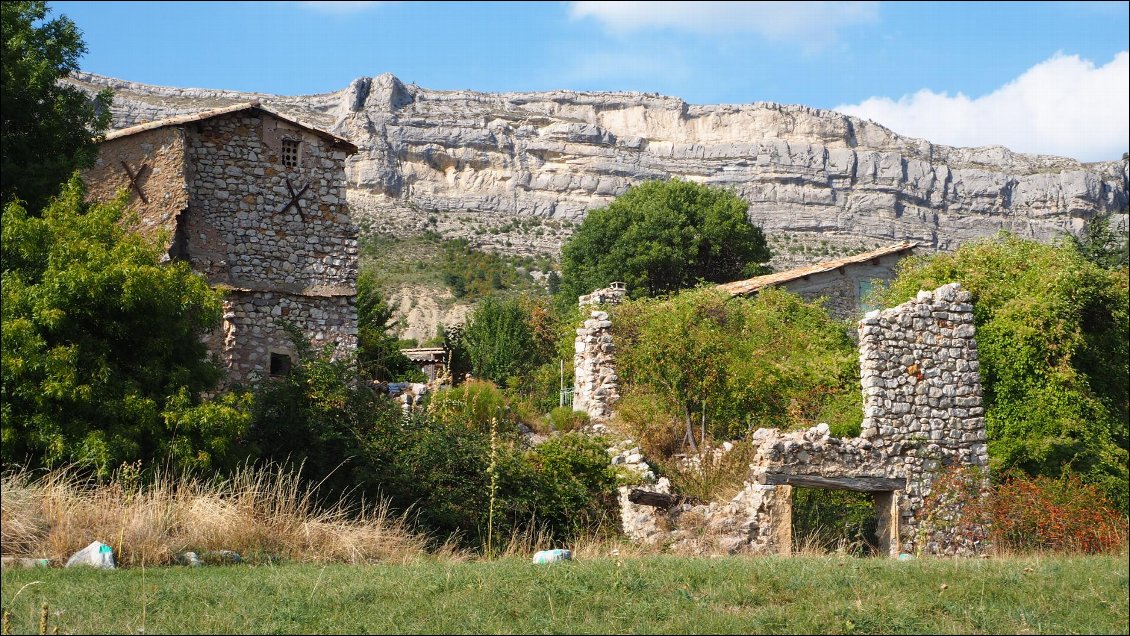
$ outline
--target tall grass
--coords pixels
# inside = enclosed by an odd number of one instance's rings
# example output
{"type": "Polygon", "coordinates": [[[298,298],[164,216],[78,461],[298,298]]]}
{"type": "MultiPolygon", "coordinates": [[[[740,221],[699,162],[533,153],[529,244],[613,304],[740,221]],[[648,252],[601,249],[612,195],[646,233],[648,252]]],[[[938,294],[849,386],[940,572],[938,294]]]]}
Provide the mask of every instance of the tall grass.
{"type": "Polygon", "coordinates": [[[169,564],[182,551],[232,550],[251,560],[274,558],[310,562],[368,563],[381,562],[406,562],[425,553],[426,537],[412,531],[405,517],[391,515],[385,504],[352,506],[340,501],[332,506],[316,505],[316,489],[303,485],[298,475],[277,466],[247,467],[224,479],[205,479],[161,473],[145,484],[121,472],[112,482],[99,484],[81,478],[75,470],[64,469],[41,473],[18,471],[3,474],[0,513],[0,547],[5,555],[42,557],[59,562],[96,539],[112,546],[118,563],[128,566],[169,564]]]}

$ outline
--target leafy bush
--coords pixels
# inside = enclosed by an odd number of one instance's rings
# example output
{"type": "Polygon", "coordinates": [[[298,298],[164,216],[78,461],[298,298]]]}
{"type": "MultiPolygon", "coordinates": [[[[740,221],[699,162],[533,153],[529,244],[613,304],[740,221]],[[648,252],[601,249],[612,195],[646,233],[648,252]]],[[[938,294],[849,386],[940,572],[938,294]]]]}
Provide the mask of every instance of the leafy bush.
{"type": "Polygon", "coordinates": [[[667,417],[646,416],[664,428],[657,440],[667,439],[666,424],[672,416],[682,422],[682,439],[693,447],[708,435],[718,441],[744,437],[759,427],[793,428],[813,426],[828,414],[855,411],[850,421],[836,423],[844,430],[857,429],[862,417],[862,400],[858,377],[858,355],[844,325],[830,318],[823,308],[782,290],[763,290],[756,299],[731,298],[715,289],[707,288],[685,292],[662,299],[629,301],[619,306],[614,327],[617,340],[618,370],[627,396],[636,391],[654,397],[667,417]]]}
{"type": "Polygon", "coordinates": [[[887,306],[912,298],[919,289],[930,289],[957,280],[972,293],[991,465],[996,473],[1018,468],[1029,474],[1057,477],[1066,469],[1081,474],[1088,483],[1099,485],[1120,510],[1127,511],[1130,446],[1128,396],[1130,392],[1129,291],[1127,270],[1109,271],[1088,262],[1073,247],[1042,244],[1003,234],[994,239],[966,245],[953,253],[905,259],[884,300],[887,306]]]}
{"type": "Polygon", "coordinates": [[[510,377],[521,375],[532,367],[535,361],[534,343],[527,314],[516,300],[498,301],[488,297],[478,305],[468,321],[462,338],[470,360],[472,372],[476,377],[487,379],[499,385],[505,385],[510,377]]]}
{"type": "Polygon", "coordinates": [[[352,360],[333,360],[333,344],[314,350],[291,323],[282,323],[289,333],[297,355],[289,373],[281,378],[269,377],[261,379],[256,387],[250,439],[253,445],[249,452],[258,452],[261,457],[296,470],[300,465],[305,478],[321,484],[319,493],[331,500],[347,494],[373,498],[379,491],[385,474],[382,467],[369,461],[368,452],[373,445],[394,436],[402,418],[401,410],[392,401],[377,395],[359,382],[356,366],[352,360]]]}
{"type": "Polygon", "coordinates": [[[358,277],[356,302],[357,316],[358,363],[363,374],[370,379],[392,381],[424,381],[426,376],[400,350],[401,343],[390,331],[393,312],[378,289],[374,275],[370,271],[362,274],[358,277]]]}
{"type": "Polygon", "coordinates": [[[1007,479],[996,488],[986,507],[991,526],[990,538],[998,548],[1022,552],[1042,550],[1091,553],[1122,551],[1127,545],[1127,520],[1095,486],[1083,483],[1077,474],[1054,480],[1044,476],[1029,477],[1018,475],[1007,479]]]}
{"type": "Polygon", "coordinates": [[[589,417],[586,413],[579,411],[574,411],[570,405],[556,407],[548,413],[548,423],[552,431],[568,432],[575,431],[588,423],[589,417]]]}
{"type": "Polygon", "coordinates": [[[1098,487],[1085,483],[1078,474],[1066,474],[1060,478],[1041,476],[1030,477],[1018,471],[1003,476],[998,483],[987,486],[983,471],[966,467],[950,467],[936,478],[924,503],[923,516],[929,526],[955,532],[975,542],[987,541],[995,550],[1006,553],[1024,553],[1048,551],[1085,553],[1116,552],[1126,549],[1128,531],[1126,515],[1118,510],[1098,487]]]}
{"type": "Polygon", "coordinates": [[[607,207],[591,211],[562,249],[561,304],[573,304],[578,296],[606,286],[613,281],[625,282],[631,297],[654,296],[693,286],[701,281],[726,282],[760,273],[771,255],[761,229],[751,223],[746,214],[748,203],[731,192],[685,181],[672,180],[667,182],[653,181],[632,186],[607,207]]]}
{"type": "Polygon", "coordinates": [[[222,372],[210,362],[201,337],[220,323],[222,297],[185,263],[160,263],[161,250],[156,244],[124,229],[125,198],[93,206],[85,203],[82,183],[76,176],[37,219],[16,202],[4,207],[2,229],[2,395],[0,416],[3,461],[44,467],[76,462],[94,468],[103,475],[125,461],[161,461],[170,449],[174,461],[210,468],[239,458],[237,439],[246,423],[237,411],[219,407],[189,415],[187,410],[199,406],[201,393],[214,387],[222,372]]]}

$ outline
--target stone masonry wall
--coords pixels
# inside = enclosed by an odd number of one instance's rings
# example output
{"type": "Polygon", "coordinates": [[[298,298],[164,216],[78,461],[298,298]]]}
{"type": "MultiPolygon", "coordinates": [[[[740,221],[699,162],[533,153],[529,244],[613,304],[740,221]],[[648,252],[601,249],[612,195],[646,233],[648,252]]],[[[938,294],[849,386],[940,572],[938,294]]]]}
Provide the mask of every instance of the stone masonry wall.
{"type": "Polygon", "coordinates": [[[271,292],[251,292],[231,291],[224,302],[224,318],[222,327],[208,336],[207,341],[210,350],[226,352],[221,361],[230,379],[248,381],[267,376],[270,369],[270,353],[284,354],[295,360],[296,351],[286,332],[276,322],[283,319],[291,322],[304,334],[316,350],[329,343],[336,343],[335,356],[344,356],[356,349],[356,314],[352,297],[344,296],[320,297],[271,292]]]}
{"type": "MultiPolygon", "coordinates": [[[[586,412],[594,423],[603,423],[611,416],[613,404],[619,399],[618,384],[614,356],[615,348],[612,337],[610,316],[607,311],[595,310],[577,331],[575,342],[574,371],[574,391],[573,410],[586,412]]],[[[608,287],[579,297],[578,302],[581,307],[592,305],[616,305],[626,297],[625,285],[617,282],[608,287]]]]}
{"type": "Polygon", "coordinates": [[[99,147],[99,154],[94,165],[83,173],[88,199],[94,201],[108,201],[124,188],[129,191],[129,207],[138,215],[137,231],[155,239],[158,232],[165,231],[168,242],[172,240],[176,230],[176,218],[188,207],[189,197],[185,176],[186,149],[183,131],[173,126],[144,132],[104,142],[99,147]],[[134,174],[145,200],[131,187],[124,162],[134,174]]]}
{"type": "MultiPolygon", "coordinates": [[[[905,489],[875,493],[876,512],[888,537],[880,539],[892,556],[898,553],[969,554],[979,548],[974,537],[960,536],[945,527],[926,527],[923,507],[934,480],[948,466],[987,467],[987,454],[979,372],[969,293],[953,282],[932,292],[920,292],[916,299],[891,309],[869,312],[860,323],[860,355],[865,414],[860,438],[831,437],[826,423],[805,431],[786,432],[761,428],[752,435],[751,479],[731,501],[698,505],[682,504],[668,511],[629,503],[626,488],[621,494],[624,533],[639,540],[689,545],[701,551],[774,553],[790,546],[791,486],[765,485],[765,474],[835,478],[905,479],[905,489]]],[[[616,458],[643,473],[643,487],[664,493],[670,484],[646,474],[642,460],[634,464],[623,457],[639,451],[633,447],[616,458]]],[[[959,516],[959,508],[947,512],[959,516]]]]}
{"type": "Polygon", "coordinates": [[[357,271],[357,230],[346,208],[344,173],[345,150],[336,149],[316,134],[257,111],[249,109],[187,125],[190,204],[192,211],[187,229],[188,251],[195,269],[204,273],[212,283],[239,288],[307,293],[311,290],[340,295],[354,294],[357,271]],[[281,161],[282,139],[300,140],[299,166],[288,168],[281,161]],[[309,186],[299,199],[300,210],[287,204],[292,200],[291,187],[296,192],[309,186]]]}
{"type": "Polygon", "coordinates": [[[223,326],[211,338],[212,344],[221,344],[229,382],[246,381],[269,370],[271,352],[294,356],[293,347],[279,322],[283,319],[296,325],[315,346],[334,341],[336,358],[356,349],[356,324],[357,232],[345,202],[344,164],[346,152],[314,133],[260,111],[245,110],[186,125],[190,212],[185,223],[186,253],[195,270],[202,272],[212,284],[229,290],[223,326]],[[282,161],[282,140],[299,141],[298,165],[288,168],[282,161]],[[297,207],[288,203],[298,194],[297,207]]]}

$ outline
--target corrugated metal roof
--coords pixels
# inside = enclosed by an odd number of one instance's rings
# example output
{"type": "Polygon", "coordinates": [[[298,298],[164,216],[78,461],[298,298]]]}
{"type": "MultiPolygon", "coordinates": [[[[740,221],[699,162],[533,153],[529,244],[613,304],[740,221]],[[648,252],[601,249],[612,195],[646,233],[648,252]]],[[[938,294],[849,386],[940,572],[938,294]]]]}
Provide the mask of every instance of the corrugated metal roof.
{"type": "Polygon", "coordinates": [[[357,147],[347,140],[302,121],[281,113],[263,105],[257,100],[189,114],[177,116],[161,120],[141,124],[107,133],[103,139],[107,141],[169,126],[176,126],[204,120],[223,115],[250,109],[259,110],[307,130],[341,147],[351,154],[357,152],[357,147]]]}
{"type": "Polygon", "coordinates": [[[917,242],[904,242],[898,244],[843,258],[827,261],[785,271],[718,285],[719,289],[734,296],[751,294],[763,288],[780,284],[813,275],[835,270],[848,265],[863,263],[873,259],[910,250],[917,246],[917,242]]]}

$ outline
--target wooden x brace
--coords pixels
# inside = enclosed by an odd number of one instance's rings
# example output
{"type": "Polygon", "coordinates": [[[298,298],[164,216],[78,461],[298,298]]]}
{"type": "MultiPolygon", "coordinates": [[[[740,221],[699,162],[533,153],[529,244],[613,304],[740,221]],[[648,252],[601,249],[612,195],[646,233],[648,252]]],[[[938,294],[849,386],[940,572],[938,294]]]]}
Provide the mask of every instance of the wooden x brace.
{"type": "Polygon", "coordinates": [[[285,212],[292,206],[296,208],[301,219],[305,222],[306,219],[303,211],[300,205],[300,197],[306,192],[309,187],[309,182],[296,192],[294,187],[289,178],[287,178],[286,183],[292,199],[280,210],[280,214],[285,212]]]}
{"type": "Polygon", "coordinates": [[[128,164],[123,160],[121,164],[127,173],[131,187],[139,196],[144,203],[149,203],[146,196],[140,187],[138,180],[144,171],[148,168],[147,164],[143,163],[136,174],[132,171],[128,164]]]}

